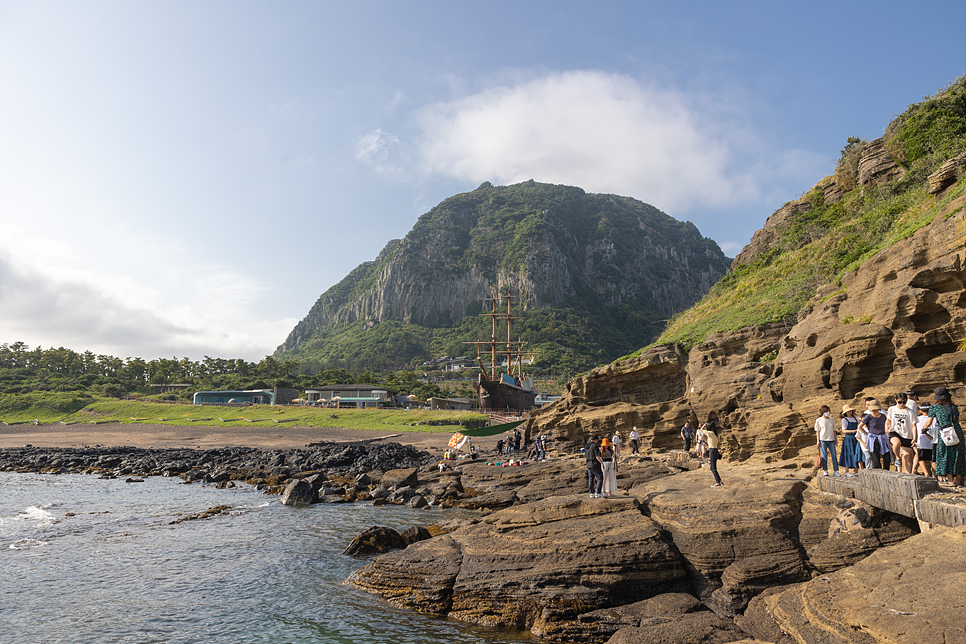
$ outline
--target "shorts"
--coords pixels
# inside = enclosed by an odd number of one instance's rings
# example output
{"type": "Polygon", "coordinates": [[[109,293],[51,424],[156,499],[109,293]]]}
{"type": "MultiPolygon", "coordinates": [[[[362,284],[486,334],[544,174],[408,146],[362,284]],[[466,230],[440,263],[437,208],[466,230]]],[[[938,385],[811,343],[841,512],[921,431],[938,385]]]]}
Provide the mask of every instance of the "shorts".
{"type": "Polygon", "coordinates": [[[903,437],[896,432],[890,432],[888,437],[899,439],[901,447],[910,448],[912,447],[912,439],[903,437]]]}
{"type": "Polygon", "coordinates": [[[934,458],[933,456],[934,452],[934,449],[929,449],[917,448],[917,455],[919,462],[933,462],[934,458]]]}

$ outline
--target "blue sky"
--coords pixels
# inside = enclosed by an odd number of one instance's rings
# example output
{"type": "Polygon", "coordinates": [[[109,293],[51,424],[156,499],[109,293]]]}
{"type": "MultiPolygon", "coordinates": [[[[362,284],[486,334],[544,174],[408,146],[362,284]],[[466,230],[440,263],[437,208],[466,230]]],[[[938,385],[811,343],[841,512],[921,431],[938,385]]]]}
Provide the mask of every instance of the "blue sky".
{"type": "Polygon", "coordinates": [[[0,341],[88,350],[122,357],[219,356],[258,360],[275,349],[321,294],[361,262],[373,259],[389,240],[404,236],[419,216],[447,197],[483,183],[505,184],[531,179],[635,197],[692,223],[733,257],[773,211],[831,172],[848,136],[879,137],[892,116],[966,72],[966,2],[480,2],[438,1],[266,2],[216,1],[57,2],[0,0],[0,341]]]}

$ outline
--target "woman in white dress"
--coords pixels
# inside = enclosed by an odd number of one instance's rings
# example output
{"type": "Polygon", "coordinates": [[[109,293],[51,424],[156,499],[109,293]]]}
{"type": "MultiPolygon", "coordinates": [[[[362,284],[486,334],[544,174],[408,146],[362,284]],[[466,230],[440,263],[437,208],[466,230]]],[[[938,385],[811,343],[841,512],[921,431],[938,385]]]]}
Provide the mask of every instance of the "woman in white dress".
{"type": "Polygon", "coordinates": [[[616,463],[617,457],[615,449],[610,440],[605,438],[602,442],[600,451],[603,474],[602,496],[606,498],[611,498],[617,490],[616,469],[616,463]]]}

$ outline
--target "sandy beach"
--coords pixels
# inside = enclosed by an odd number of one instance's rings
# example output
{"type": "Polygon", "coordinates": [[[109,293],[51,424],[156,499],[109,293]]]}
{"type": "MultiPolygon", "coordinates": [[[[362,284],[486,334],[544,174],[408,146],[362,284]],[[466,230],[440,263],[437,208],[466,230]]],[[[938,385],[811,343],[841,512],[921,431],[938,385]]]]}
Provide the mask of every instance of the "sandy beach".
{"type": "MultiPolygon", "coordinates": [[[[286,427],[250,427],[176,426],[155,424],[53,425],[24,425],[0,426],[0,448],[22,447],[28,444],[39,447],[128,446],[147,448],[216,448],[238,446],[266,449],[286,449],[303,448],[314,442],[354,442],[364,440],[381,439],[411,445],[424,450],[445,450],[455,428],[445,428],[432,432],[382,432],[333,428],[286,427]]],[[[494,446],[498,437],[474,439],[475,444],[485,447],[494,446]]]]}

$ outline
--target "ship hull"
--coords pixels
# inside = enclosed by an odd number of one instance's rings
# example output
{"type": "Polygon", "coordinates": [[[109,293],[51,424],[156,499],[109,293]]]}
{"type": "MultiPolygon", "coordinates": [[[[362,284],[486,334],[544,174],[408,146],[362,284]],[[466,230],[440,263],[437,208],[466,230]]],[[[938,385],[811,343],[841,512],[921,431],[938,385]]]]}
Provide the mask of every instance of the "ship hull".
{"type": "Polygon", "coordinates": [[[494,411],[525,411],[533,409],[537,392],[501,382],[481,379],[477,386],[481,406],[483,410],[494,411]]]}

